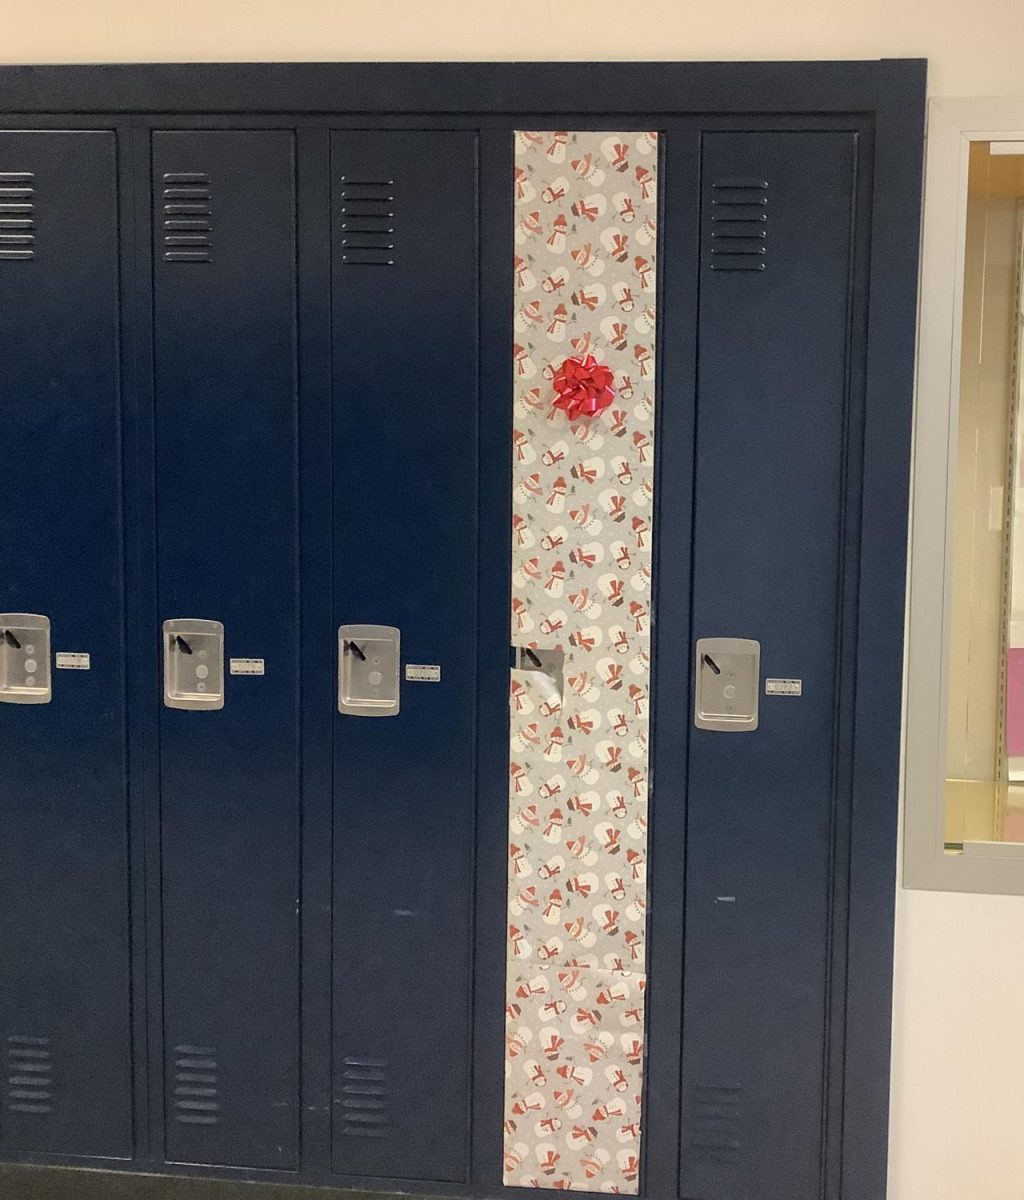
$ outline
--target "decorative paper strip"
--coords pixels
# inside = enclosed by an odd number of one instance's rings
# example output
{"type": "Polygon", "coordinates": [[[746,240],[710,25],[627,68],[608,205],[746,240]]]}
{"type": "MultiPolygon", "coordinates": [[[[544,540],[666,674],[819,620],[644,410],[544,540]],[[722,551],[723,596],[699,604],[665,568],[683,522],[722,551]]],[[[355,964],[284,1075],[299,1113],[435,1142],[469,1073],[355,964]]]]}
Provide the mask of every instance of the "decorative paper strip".
{"type": "Polygon", "coordinates": [[[510,1103],[505,1148],[505,1183],[527,1187],[572,1188],[635,1194],[638,1186],[644,1029],[644,976],[628,973],[564,967],[538,969],[535,974],[510,977],[507,1046],[510,1103]]]}
{"type": "Polygon", "coordinates": [[[519,648],[511,680],[511,705],[505,1181],[513,1185],[635,1194],[638,1189],[644,1022],[649,668],[652,543],[657,134],[635,132],[517,132],[516,169],[512,644],[519,648]],[[613,372],[611,404],[592,416],[571,417],[553,402],[566,387],[566,359],[578,359],[568,378],[593,375],[590,356],[613,372]]]}

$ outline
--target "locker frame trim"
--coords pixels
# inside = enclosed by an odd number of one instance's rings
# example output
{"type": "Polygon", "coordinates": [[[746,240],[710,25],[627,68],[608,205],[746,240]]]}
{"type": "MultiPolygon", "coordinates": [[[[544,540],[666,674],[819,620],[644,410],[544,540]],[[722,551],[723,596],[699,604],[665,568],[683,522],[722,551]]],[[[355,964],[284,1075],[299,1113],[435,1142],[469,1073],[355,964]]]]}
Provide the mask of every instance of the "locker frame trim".
{"type": "MultiPolygon", "coordinates": [[[[471,117],[479,130],[513,128],[513,117],[546,117],[587,127],[608,116],[610,95],[619,99],[613,120],[654,122],[660,129],[699,128],[703,119],[750,120],[793,128],[789,121],[867,121],[874,137],[864,403],[863,489],[860,537],[852,549],[859,557],[848,897],[841,1161],[826,1194],[850,1200],[870,1200],[885,1193],[902,694],[903,623],[907,540],[903,520],[908,501],[926,65],[922,58],[851,61],[743,63],[269,63],[52,65],[0,67],[0,128],[114,128],[119,134],[119,162],[127,144],[194,116],[191,127],[221,127],[233,113],[242,127],[265,113],[264,128],[296,115],[305,129],[351,120],[355,128],[407,117],[410,128],[428,124],[458,128],[471,117]],[[145,120],[164,113],[166,122],[145,120]]],[[[140,1158],[117,1165],[135,1171],[146,1162],[145,1097],[138,1097],[140,1158]]],[[[138,1005],[145,1000],[145,983],[136,984],[135,1032],[138,1056],[146,1053],[138,1005]]],[[[285,1178],[276,1172],[224,1170],[226,1178],[285,1178]]],[[[449,1195],[474,1194],[483,1184],[444,1185],[449,1195]]],[[[65,1156],[24,1156],[22,1162],[69,1163],[65,1156]]],[[[188,1173],[190,1168],[159,1165],[168,1175],[188,1173]]],[[[141,961],[146,957],[137,931],[132,944],[141,961]]],[[[493,1193],[519,1197],[521,1189],[490,1188],[493,1193]]],[[[121,200],[128,209],[140,201],[127,193],[121,200]]],[[[502,502],[484,497],[493,512],[502,502]]]]}

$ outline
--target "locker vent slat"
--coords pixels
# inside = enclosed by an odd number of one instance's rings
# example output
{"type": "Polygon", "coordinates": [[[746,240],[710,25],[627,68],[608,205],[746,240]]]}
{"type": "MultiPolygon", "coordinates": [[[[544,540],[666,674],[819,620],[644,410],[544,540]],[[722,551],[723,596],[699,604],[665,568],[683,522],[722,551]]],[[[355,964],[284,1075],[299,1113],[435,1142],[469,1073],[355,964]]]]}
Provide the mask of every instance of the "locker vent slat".
{"type": "Polygon", "coordinates": [[[174,1121],[184,1125],[217,1125],[220,1121],[220,1100],[217,1056],[214,1048],[192,1045],[179,1045],[174,1048],[173,1097],[174,1121]]]}
{"type": "Polygon", "coordinates": [[[740,1148],[740,1106],[741,1088],[737,1085],[720,1085],[698,1084],[693,1087],[689,1128],[689,1141],[693,1158],[724,1165],[734,1163],[738,1160],[740,1148]]]}
{"type": "Polygon", "coordinates": [[[390,1122],[386,1063],[384,1059],[348,1057],[344,1059],[341,1093],[334,1106],[340,1115],[340,1129],[344,1136],[380,1138],[388,1135],[390,1122]]]}
{"type": "Polygon", "coordinates": [[[709,257],[711,271],[762,271],[766,269],[768,222],[768,181],[748,176],[715,181],[711,187],[709,257]]]}
{"type": "Polygon", "coordinates": [[[394,266],[394,249],[395,221],[393,179],[355,179],[343,176],[341,195],[341,261],[346,266],[394,266]]]}
{"type": "Polygon", "coordinates": [[[53,1081],[52,1056],[48,1038],[33,1036],[9,1036],[6,1045],[7,1073],[5,1095],[5,1107],[8,1112],[26,1115],[47,1115],[53,1111],[53,1081]]]}
{"type": "Polygon", "coordinates": [[[206,173],[192,172],[173,172],[163,174],[162,236],[164,261],[182,263],[206,263],[211,261],[212,243],[212,190],[210,177],[206,173]]]}
{"type": "Polygon", "coordinates": [[[0,172],[0,261],[24,261],[35,257],[35,232],[34,207],[35,177],[32,172],[0,172]]]}

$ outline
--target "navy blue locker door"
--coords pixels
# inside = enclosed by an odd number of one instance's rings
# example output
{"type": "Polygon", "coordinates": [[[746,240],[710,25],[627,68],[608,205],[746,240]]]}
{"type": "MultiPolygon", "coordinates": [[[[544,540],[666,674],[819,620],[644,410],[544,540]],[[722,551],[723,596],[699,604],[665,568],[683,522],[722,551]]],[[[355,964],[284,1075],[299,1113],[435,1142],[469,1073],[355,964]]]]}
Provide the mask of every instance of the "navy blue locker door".
{"type": "Polygon", "coordinates": [[[155,376],[159,617],[221,620],[225,628],[225,705],[220,711],[161,710],[162,887],[166,1154],[175,1161],[289,1169],[297,1167],[298,985],[297,573],[296,312],[294,149],[289,131],[190,131],[153,134],[155,376]],[[265,675],[227,673],[229,657],[265,659],[265,675]]]}
{"type": "MultiPolygon", "coordinates": [[[[131,1154],[126,792],[119,438],[119,316],[115,136],[110,132],[0,132],[0,386],[5,427],[0,442],[0,611],[37,613],[51,618],[53,651],[89,654],[89,670],[54,670],[50,704],[0,704],[0,1027],[3,1060],[0,1144],[4,1150],[120,1157],[131,1154]]],[[[23,642],[18,654],[37,659],[46,651],[23,642]]]]}
{"type": "Polygon", "coordinates": [[[335,1169],[351,1174],[456,1182],[466,1177],[475,762],[477,427],[477,329],[476,138],[471,132],[336,132],[332,141],[334,334],[335,622],[384,624],[400,628],[403,666],[400,713],[388,718],[335,714],[333,1128],[335,1169]],[[409,663],[440,668],[439,682],[405,680],[409,663]]]}
{"type": "Polygon", "coordinates": [[[713,133],[704,137],[702,244],[694,536],[694,637],[737,636],[761,641],[762,678],[802,679],[802,696],[760,695],[760,727],[754,732],[691,731],[683,1040],[682,1195],[689,1200],[813,1200],[820,1195],[831,885],[830,850],[835,787],[838,609],[841,562],[844,438],[847,404],[855,134],[836,132],[713,133]]]}

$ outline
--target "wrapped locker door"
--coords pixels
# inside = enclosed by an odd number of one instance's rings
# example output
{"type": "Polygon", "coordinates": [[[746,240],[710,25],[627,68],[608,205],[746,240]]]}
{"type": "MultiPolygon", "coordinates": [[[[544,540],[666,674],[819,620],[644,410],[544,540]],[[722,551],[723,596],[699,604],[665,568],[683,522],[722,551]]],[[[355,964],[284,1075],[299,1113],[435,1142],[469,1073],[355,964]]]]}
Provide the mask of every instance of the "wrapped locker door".
{"type": "Polygon", "coordinates": [[[298,899],[299,788],[298,784],[297,453],[294,148],[290,131],[170,131],[153,133],[155,422],[159,620],[177,623],[161,631],[167,668],[160,733],[166,1156],[172,1161],[286,1169],[297,1167],[299,992],[298,899]]]}
{"type": "Polygon", "coordinates": [[[3,1151],[118,1157],[131,1155],[128,902],[121,520],[118,235],[115,135],[98,131],[0,132],[0,386],[3,414],[0,463],[0,702],[0,999],[0,1053],[3,1057],[0,1140],[3,1151]]]}

